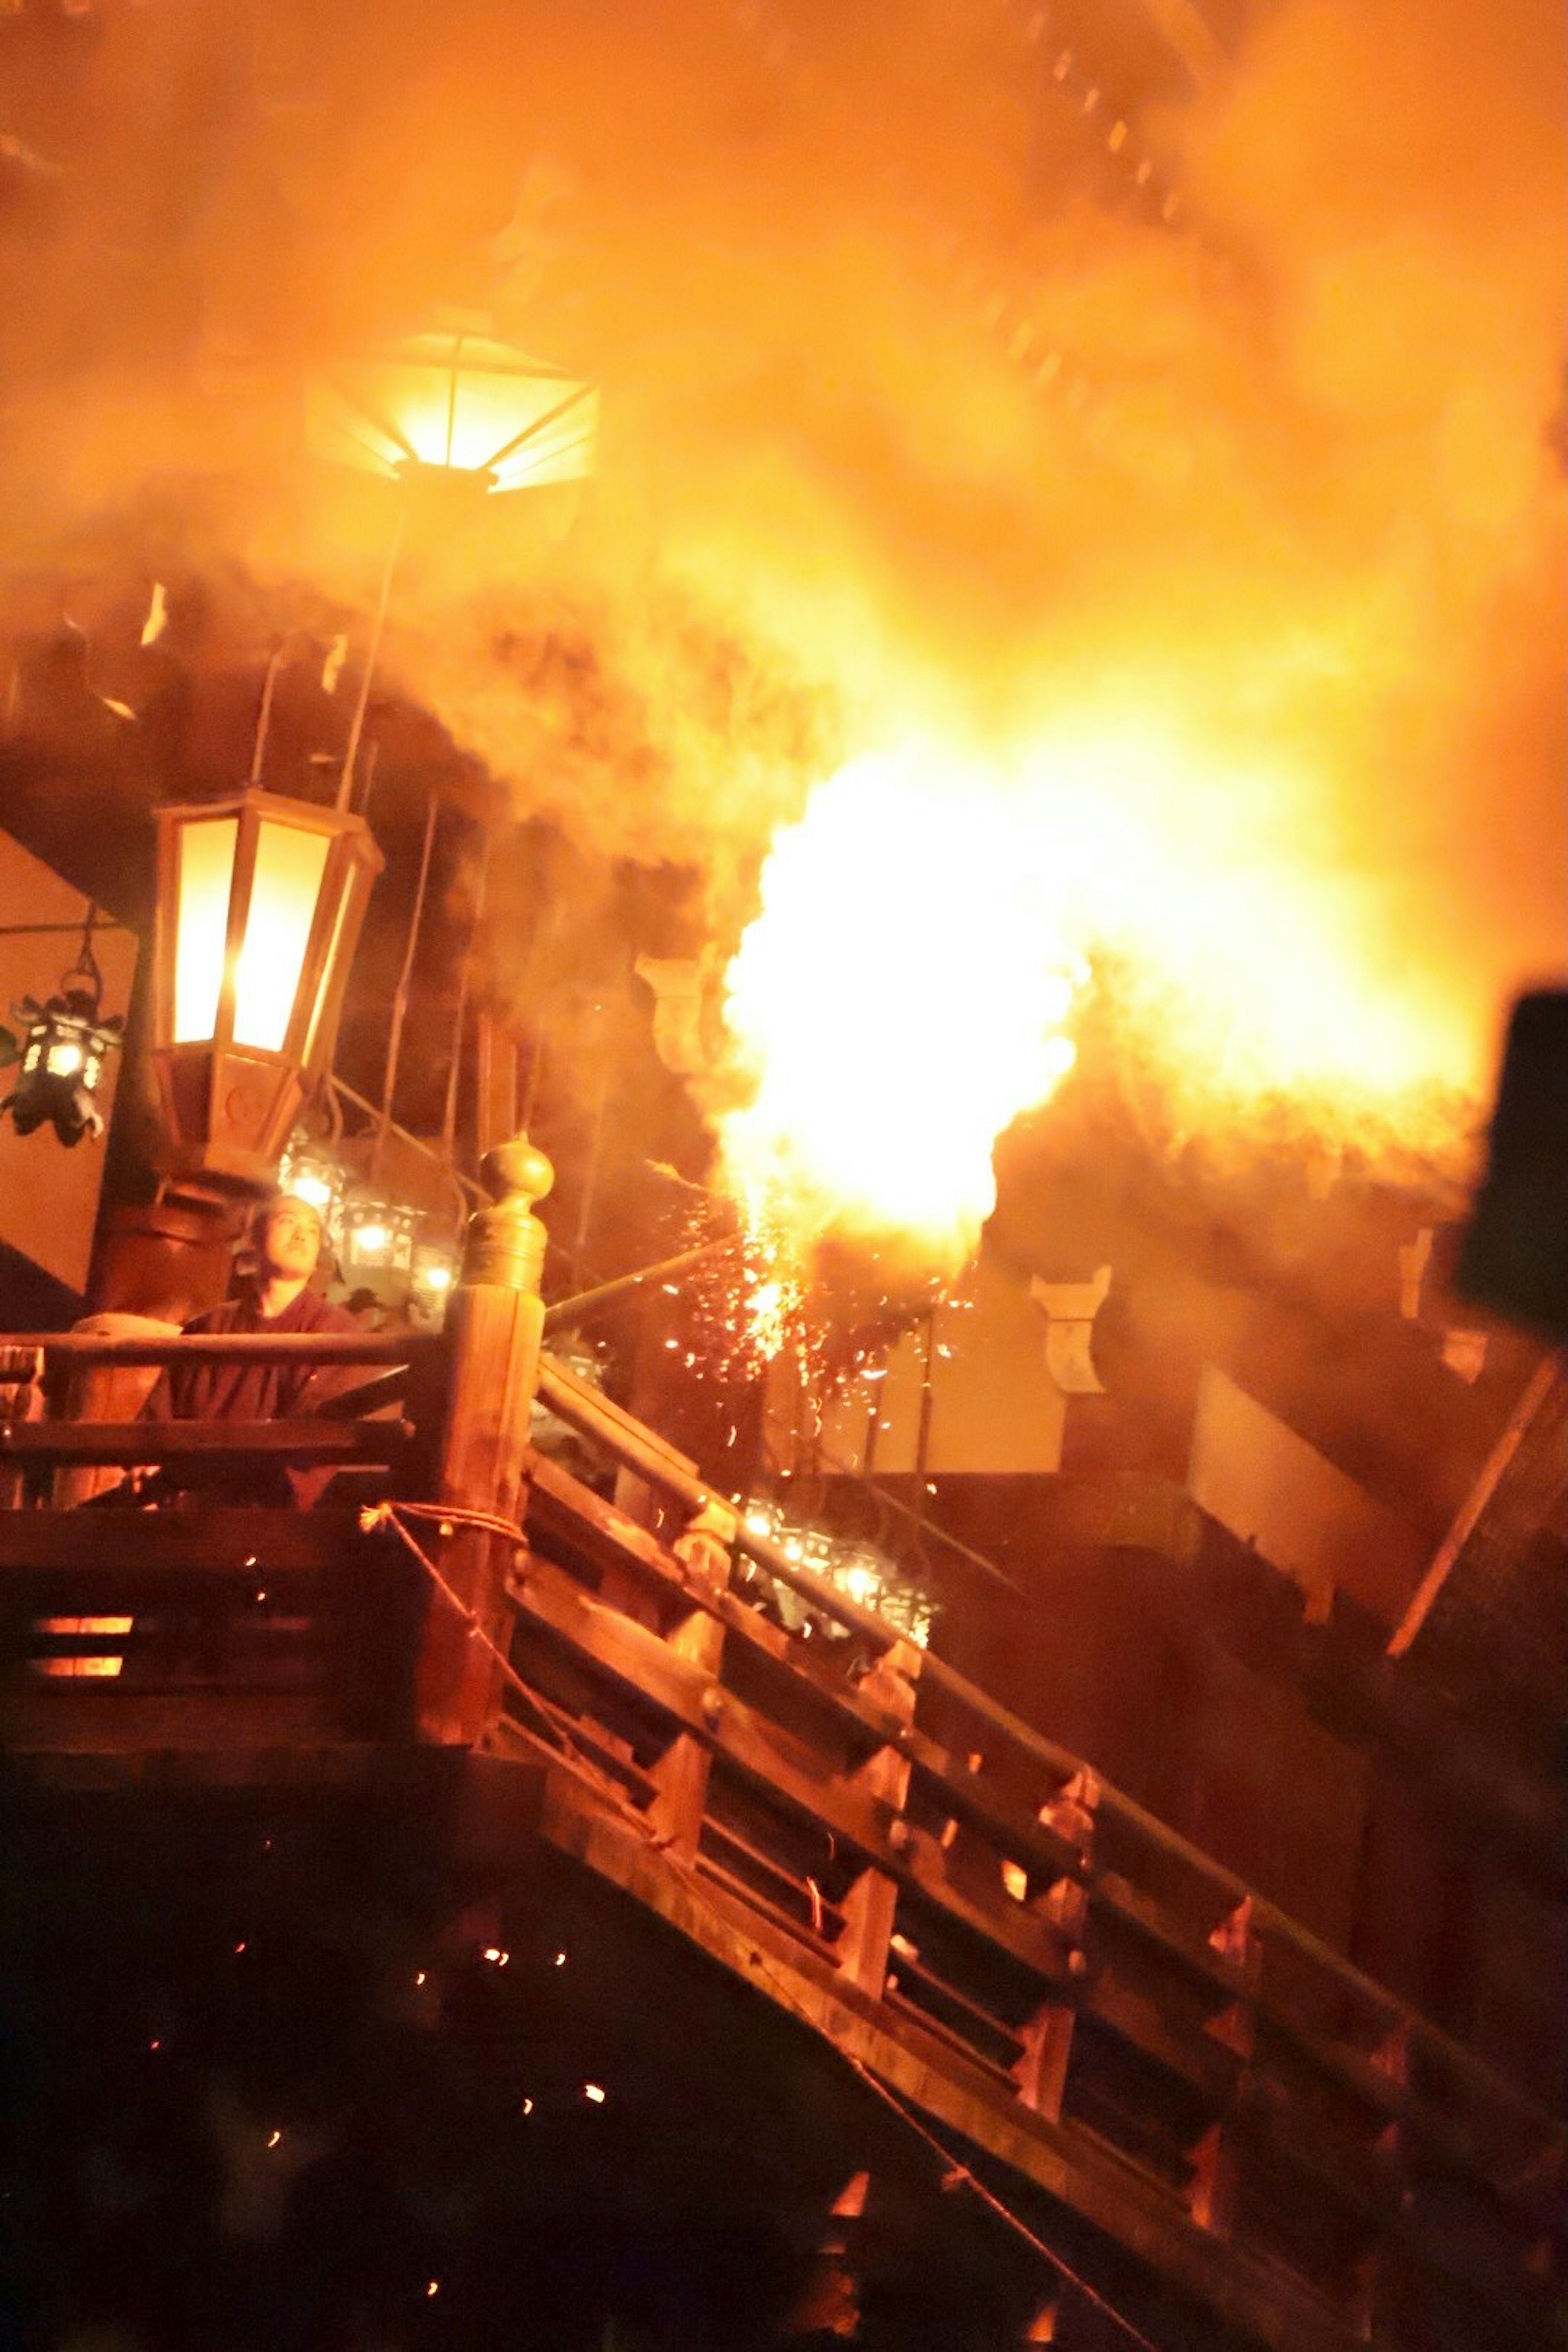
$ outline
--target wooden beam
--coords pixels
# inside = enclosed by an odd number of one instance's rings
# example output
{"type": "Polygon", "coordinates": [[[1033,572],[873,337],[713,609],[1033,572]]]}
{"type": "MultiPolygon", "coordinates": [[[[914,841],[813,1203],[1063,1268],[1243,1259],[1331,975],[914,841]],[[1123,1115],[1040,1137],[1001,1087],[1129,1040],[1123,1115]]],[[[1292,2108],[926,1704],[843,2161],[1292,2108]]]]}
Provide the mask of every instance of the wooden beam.
{"type": "Polygon", "coordinates": [[[1397,1660],[1410,1649],[1455,1565],[1491,1503],[1531,1425],[1562,1372],[1557,1356],[1552,1353],[1539,1364],[1480,1472],[1470,1493],[1445,1537],[1387,1645],[1387,1656],[1397,1660]]]}
{"type": "Polygon", "coordinates": [[[78,1462],[133,1466],[169,1462],[241,1460],[261,1457],[294,1463],[386,1465],[396,1460],[414,1431],[401,1419],[329,1423],[311,1417],[246,1423],[190,1421],[113,1423],[34,1423],[0,1428],[0,1460],[64,1463],[78,1462]]]}
{"type": "Polygon", "coordinates": [[[153,1512],[123,1509],[0,1511],[0,1596],[9,1571],[81,1573],[107,1580],[118,1573],[181,1575],[230,1572],[263,1562],[276,1574],[331,1569],[363,1546],[355,1511],[328,1505],[308,1513],[290,1508],[247,1508],[204,1505],[198,1508],[153,1512]]]}
{"type": "Polygon", "coordinates": [[[4,1347],[40,1351],[47,1364],[81,1368],[89,1366],[147,1367],[201,1361],[387,1365],[404,1363],[445,1350],[443,1334],[405,1332],[181,1333],[160,1337],[110,1337],[83,1332],[0,1335],[4,1347]]]}

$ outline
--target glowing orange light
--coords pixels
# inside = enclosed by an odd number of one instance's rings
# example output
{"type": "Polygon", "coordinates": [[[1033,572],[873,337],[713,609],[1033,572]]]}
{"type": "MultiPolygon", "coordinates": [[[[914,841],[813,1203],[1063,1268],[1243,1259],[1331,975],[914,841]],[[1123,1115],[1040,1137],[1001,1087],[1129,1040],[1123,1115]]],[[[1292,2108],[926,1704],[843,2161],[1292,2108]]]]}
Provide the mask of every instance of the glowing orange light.
{"type": "Polygon", "coordinates": [[[272,1175],[295,1118],[327,1061],[363,908],[381,859],[362,819],[249,788],[222,803],[167,807],[157,812],[162,839],[153,1047],[168,1123],[182,1164],[251,1180],[272,1175]]]}
{"type": "Polygon", "coordinates": [[[1293,825],[1314,794],[1290,766],[1215,749],[1171,716],[1109,711],[1060,721],[1003,757],[983,758],[934,742],[858,759],[813,792],[799,820],[777,832],[761,879],[761,908],[727,972],[724,1007],[738,1104],[719,1119],[722,1173],[748,1229],[748,1322],[759,1352],[777,1352],[803,1252],[825,1226],[899,1238],[929,1266],[955,1269],[994,1204],[993,1144],[1016,1116],[1047,1100],[1076,1057],[1068,1025],[1091,970],[1110,970],[1114,1010],[1142,1064],[1158,1080],[1173,1131],[1237,1132],[1284,1100],[1322,1136],[1348,1140],[1391,1130],[1433,1149],[1448,1113],[1436,1105],[1440,1083],[1466,1071],[1466,1044],[1456,1007],[1413,985],[1343,874],[1299,853],[1293,825]]]}
{"type": "MultiPolygon", "coordinates": [[[[236,1045],[281,1052],[309,946],[330,845],[328,835],[279,822],[263,822],[258,840],[243,937],[234,969],[233,1034],[236,1045]]],[[[186,824],[181,831],[173,1042],[183,1045],[212,1034],[228,961],[230,902],[239,827],[237,818],[220,818],[186,824]]]]}
{"type": "Polygon", "coordinates": [[[599,398],[594,387],[481,332],[460,330],[417,334],[366,358],[351,361],[311,387],[309,421],[312,441],[323,457],[393,478],[424,470],[465,477],[498,492],[582,478],[592,470],[599,398]]]}

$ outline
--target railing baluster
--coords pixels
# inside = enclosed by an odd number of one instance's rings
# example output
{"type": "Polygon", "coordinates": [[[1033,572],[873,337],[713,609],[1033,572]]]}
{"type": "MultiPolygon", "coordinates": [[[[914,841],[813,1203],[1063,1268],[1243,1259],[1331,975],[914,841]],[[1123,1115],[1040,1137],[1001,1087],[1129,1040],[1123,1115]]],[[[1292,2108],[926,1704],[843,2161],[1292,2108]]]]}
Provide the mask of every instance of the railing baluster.
{"type": "MultiPolygon", "coordinates": [[[[678,1859],[688,1864],[696,1861],[711,1764],[709,1749],[694,1734],[678,1732],[649,1773],[658,1790],[648,1810],[653,1827],[678,1859]]],[[[733,1509],[711,1500],[689,1520],[671,1549],[706,1595],[715,1596],[728,1588],[731,1569],[731,1549],[738,1521],[733,1509]]],[[[717,1689],[724,1643],[723,1622],[698,1601],[665,1636],[674,1654],[700,1666],[717,1689]]]]}
{"type": "MultiPolygon", "coordinates": [[[[863,1989],[879,1997],[884,1988],[899,1892],[895,1879],[869,1867],[854,1881],[842,1904],[846,1923],[835,1948],[845,1974],[863,1989]]],[[[860,1685],[860,1696],[902,1724],[912,1724],[922,1652],[900,1637],[878,1659],[860,1685]]],[[[878,1747],[852,1776],[858,1784],[901,1812],[908,1794],[911,1767],[897,1746],[878,1747]]]]}

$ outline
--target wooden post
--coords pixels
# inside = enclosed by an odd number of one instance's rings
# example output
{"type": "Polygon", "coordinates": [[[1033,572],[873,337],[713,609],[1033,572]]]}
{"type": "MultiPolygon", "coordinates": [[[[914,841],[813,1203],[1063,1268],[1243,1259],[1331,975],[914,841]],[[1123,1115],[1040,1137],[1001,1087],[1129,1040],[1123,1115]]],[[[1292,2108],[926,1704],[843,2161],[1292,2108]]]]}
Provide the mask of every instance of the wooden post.
{"type": "MultiPolygon", "coordinates": [[[[436,1484],[437,1500],[457,1509],[477,1511],[516,1524],[520,1519],[531,1408],[536,1390],[543,1315],[540,1286],[547,1234],[531,1212],[552,1184],[552,1164],[522,1135],[486,1153],[480,1170],[495,1204],[476,1212],[468,1223],[462,1275],[447,1319],[451,1352],[436,1484]]],[[[417,1713],[422,1737],[447,1743],[476,1744],[492,1727],[499,1708],[501,1680],[499,1653],[504,1655],[511,1622],[505,1588],[515,1546],[500,1534],[455,1522],[450,1535],[437,1538],[436,1564],[471,1622],[438,1590],[429,1595],[417,1681],[417,1713]]]]}
{"type": "MultiPolygon", "coordinates": [[[[868,1867],[847,1891],[842,1906],[846,1923],[837,1944],[837,1958],[845,1974],[879,1999],[884,1990],[898,1895],[898,1882],[885,1873],[868,1867]]],[[[922,1652],[911,1643],[900,1638],[879,1658],[859,1685],[861,1697],[904,1724],[912,1724],[922,1652]]],[[[896,1746],[876,1748],[855,1776],[859,1785],[901,1811],[911,1775],[910,1762],[896,1746]]]]}
{"type": "MultiPolygon", "coordinates": [[[[33,1347],[0,1346],[0,1425],[36,1420],[42,1416],[43,1404],[41,1386],[42,1360],[40,1351],[33,1347]]],[[[17,1508],[24,1500],[24,1469],[18,1465],[0,1468],[0,1508],[17,1508]]]]}
{"type": "MultiPolygon", "coordinates": [[[[658,1790],[648,1815],[660,1840],[683,1862],[695,1861],[705,1807],[710,1768],[709,1749],[693,1734],[678,1733],[651,1772],[658,1790]]],[[[711,1499],[689,1522],[671,1548],[695,1580],[716,1594],[728,1587],[731,1568],[731,1547],[737,1528],[736,1513],[727,1506],[711,1499]]],[[[717,1689],[725,1633],[721,1622],[706,1609],[697,1605],[665,1636],[672,1652],[700,1665],[717,1689]]]]}
{"type": "Polygon", "coordinates": [[[1219,2237],[1229,2237],[1233,2225],[1237,2183],[1236,2153],[1233,2139],[1223,2119],[1209,2126],[1190,2152],[1191,2172],[1188,2191],[1189,2210],[1198,2226],[1219,2237]]]}
{"type": "MultiPolygon", "coordinates": [[[[1021,2028],[1023,2050],[1012,2071],[1022,2104],[1048,2119],[1058,2120],[1062,2113],[1077,2015],[1076,2003],[1069,1999],[1047,2000],[1021,2028]]],[[[1092,1856],[1100,1790],[1096,1776],[1084,1767],[1038,1809],[1038,1820],[1075,1848],[1087,1871],[1092,1856]]],[[[1052,1882],[1028,1906],[1063,1936],[1069,1971],[1080,1975],[1085,1965],[1082,1945],[1088,1919],[1089,1893],[1086,1882],[1068,1874],[1052,1882]]]]}

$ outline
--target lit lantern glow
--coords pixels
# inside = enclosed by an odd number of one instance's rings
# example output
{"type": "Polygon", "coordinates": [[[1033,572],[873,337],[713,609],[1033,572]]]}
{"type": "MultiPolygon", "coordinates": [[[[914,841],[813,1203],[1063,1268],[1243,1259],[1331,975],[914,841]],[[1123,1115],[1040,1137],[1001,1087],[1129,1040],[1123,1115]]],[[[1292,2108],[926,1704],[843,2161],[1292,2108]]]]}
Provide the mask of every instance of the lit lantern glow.
{"type": "Polygon", "coordinates": [[[60,992],[41,1004],[27,997],[13,1012],[26,1026],[17,1085],[0,1103],[0,1115],[9,1114],[19,1134],[26,1135],[47,1123],[68,1148],[102,1132],[103,1120],[94,1100],[109,1052],[121,1041],[122,1016],[103,1017],[95,987],[63,984],[60,992]]]}
{"type": "Polygon", "coordinates": [[[319,1212],[329,1229],[336,1228],[342,1181],[342,1173],[333,1159],[303,1135],[294,1135],[279,1164],[278,1175],[279,1189],[305,1202],[319,1212]]]}
{"type": "Polygon", "coordinates": [[[395,1275],[406,1282],[412,1265],[416,1213],[404,1205],[369,1191],[348,1196],[342,1213],[341,1256],[345,1278],[368,1280],[374,1288],[381,1278],[395,1275]]]}
{"type": "Polygon", "coordinates": [[[369,891],[383,861],[362,818],[249,788],[224,803],[160,809],[160,871],[153,1044],[166,1118],[179,1170],[248,1185],[269,1180],[291,1128],[324,1071],[333,1043],[347,975],[369,891]]]}
{"type": "Polygon", "coordinates": [[[327,380],[311,387],[309,422],[311,440],[322,457],[391,478],[445,478],[467,480],[485,490],[506,491],[583,478],[591,471],[599,399],[595,388],[485,334],[455,329],[419,334],[335,369],[327,380]]]}
{"type": "Polygon", "coordinates": [[[432,1326],[442,1320],[456,1278],[458,1255],[450,1245],[427,1241],[415,1241],[410,1276],[411,1303],[422,1321],[432,1326]]]}

